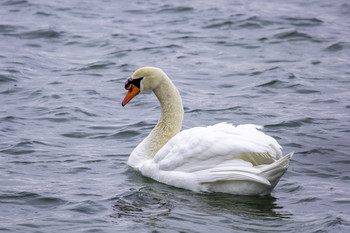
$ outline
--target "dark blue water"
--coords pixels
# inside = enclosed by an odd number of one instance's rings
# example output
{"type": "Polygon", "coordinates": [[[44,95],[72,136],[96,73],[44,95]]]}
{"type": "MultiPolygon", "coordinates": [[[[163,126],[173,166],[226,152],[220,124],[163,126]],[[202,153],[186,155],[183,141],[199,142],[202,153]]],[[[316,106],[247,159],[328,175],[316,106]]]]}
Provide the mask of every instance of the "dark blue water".
{"type": "Polygon", "coordinates": [[[347,0],[331,1],[202,1],[87,1],[1,0],[0,8],[0,232],[257,232],[350,232],[350,4],[347,0]],[[158,183],[141,175],[126,166],[126,161],[131,151],[150,131],[157,121],[160,109],[156,98],[152,95],[139,96],[124,108],[120,105],[125,94],[124,83],[134,70],[143,66],[158,66],[169,75],[180,90],[185,108],[184,128],[209,125],[224,121],[235,124],[252,123],[264,126],[264,131],[278,140],[286,152],[295,152],[289,169],[269,197],[244,197],[221,194],[199,194],[158,183]]]}

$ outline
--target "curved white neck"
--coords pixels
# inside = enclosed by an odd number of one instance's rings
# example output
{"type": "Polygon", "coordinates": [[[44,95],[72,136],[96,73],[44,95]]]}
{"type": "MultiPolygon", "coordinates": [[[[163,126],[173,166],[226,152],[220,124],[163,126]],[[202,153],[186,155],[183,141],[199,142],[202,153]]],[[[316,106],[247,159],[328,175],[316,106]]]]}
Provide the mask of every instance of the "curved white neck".
{"type": "Polygon", "coordinates": [[[153,158],[158,151],[174,136],[181,130],[183,117],[184,112],[182,102],[179,92],[169,78],[166,75],[161,81],[158,87],[155,89],[153,91],[157,97],[160,103],[161,109],[161,114],[157,124],[151,132],[134,150],[131,154],[128,161],[128,165],[136,168],[142,161],[153,158]]]}

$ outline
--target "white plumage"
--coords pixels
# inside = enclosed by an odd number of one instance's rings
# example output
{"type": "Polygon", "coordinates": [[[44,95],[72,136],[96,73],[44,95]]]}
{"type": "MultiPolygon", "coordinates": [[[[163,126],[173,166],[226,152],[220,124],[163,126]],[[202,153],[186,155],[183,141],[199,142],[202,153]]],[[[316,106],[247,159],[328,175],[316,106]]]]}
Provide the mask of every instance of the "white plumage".
{"type": "Polygon", "coordinates": [[[157,125],[147,138],[136,147],[129,157],[128,164],[138,170],[144,175],[166,184],[199,192],[222,192],[243,195],[265,195],[270,193],[276,185],[281,177],[287,170],[291,154],[282,157],[281,147],[276,140],[260,131],[261,127],[254,125],[241,125],[235,126],[225,123],[221,123],[206,127],[196,127],[179,132],[182,122],[183,111],[181,99],[177,90],[168,77],[160,69],[147,67],[137,70],[126,85],[127,90],[132,85],[132,81],[141,78],[140,86],[141,92],[153,90],[160,101],[162,108],[162,114],[157,125]],[[149,85],[149,81],[153,82],[153,86],[149,85]],[[144,83],[148,88],[143,88],[144,83]]]}

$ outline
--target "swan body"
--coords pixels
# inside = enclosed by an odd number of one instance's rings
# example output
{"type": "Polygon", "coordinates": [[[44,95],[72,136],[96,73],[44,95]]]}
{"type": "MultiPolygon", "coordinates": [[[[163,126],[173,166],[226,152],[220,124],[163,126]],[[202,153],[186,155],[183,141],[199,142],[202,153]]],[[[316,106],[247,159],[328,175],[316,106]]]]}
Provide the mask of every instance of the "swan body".
{"type": "Polygon", "coordinates": [[[292,153],[282,157],[281,147],[276,140],[260,131],[261,127],[251,124],[234,126],[226,123],[221,123],[206,127],[197,127],[181,131],[183,112],[182,100],[178,91],[166,74],[160,69],[152,67],[145,67],[137,70],[126,82],[124,87],[129,91],[122,104],[124,106],[137,94],[153,90],[161,105],[161,116],[156,126],[151,132],[132,152],[128,160],[128,165],[139,171],[144,175],[160,182],[177,187],[191,190],[197,192],[221,192],[242,195],[269,195],[287,169],[292,153]]]}

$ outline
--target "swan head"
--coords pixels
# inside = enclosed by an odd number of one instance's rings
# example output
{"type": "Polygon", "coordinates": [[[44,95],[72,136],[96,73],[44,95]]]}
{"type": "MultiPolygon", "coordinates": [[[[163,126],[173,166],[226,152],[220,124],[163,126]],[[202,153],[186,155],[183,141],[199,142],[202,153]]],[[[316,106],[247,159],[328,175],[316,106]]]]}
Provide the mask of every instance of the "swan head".
{"type": "Polygon", "coordinates": [[[140,93],[144,93],[150,91],[152,91],[157,88],[162,81],[162,80],[165,75],[165,74],[161,69],[153,67],[144,67],[135,71],[131,76],[125,83],[125,89],[129,91],[128,92],[124,99],[122,103],[122,106],[124,106],[133,98],[140,93]]]}

